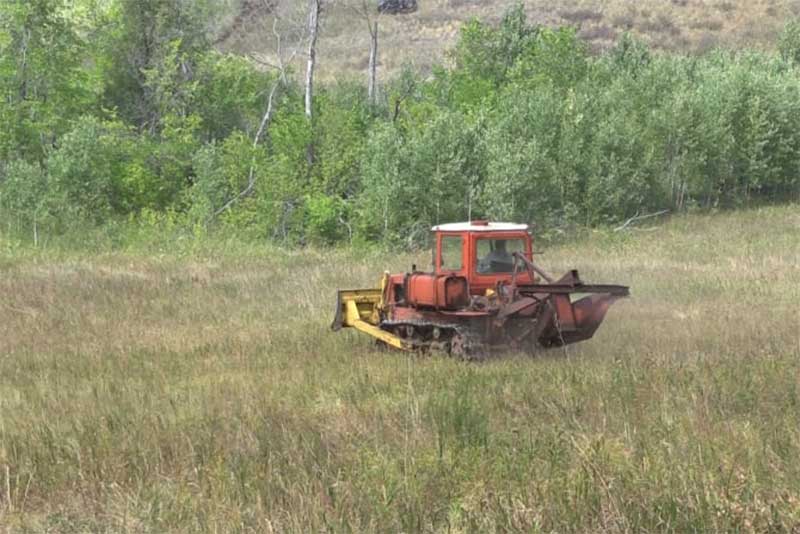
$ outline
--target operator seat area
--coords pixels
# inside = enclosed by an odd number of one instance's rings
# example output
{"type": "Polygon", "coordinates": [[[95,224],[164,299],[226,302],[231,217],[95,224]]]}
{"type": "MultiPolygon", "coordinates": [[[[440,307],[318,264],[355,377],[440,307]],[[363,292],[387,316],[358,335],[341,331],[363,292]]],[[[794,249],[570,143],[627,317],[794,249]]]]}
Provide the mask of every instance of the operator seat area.
{"type": "Polygon", "coordinates": [[[526,249],[526,244],[524,239],[507,239],[481,238],[477,240],[476,271],[481,274],[488,274],[509,273],[513,272],[514,264],[514,259],[513,255],[516,251],[525,255],[526,249]]]}

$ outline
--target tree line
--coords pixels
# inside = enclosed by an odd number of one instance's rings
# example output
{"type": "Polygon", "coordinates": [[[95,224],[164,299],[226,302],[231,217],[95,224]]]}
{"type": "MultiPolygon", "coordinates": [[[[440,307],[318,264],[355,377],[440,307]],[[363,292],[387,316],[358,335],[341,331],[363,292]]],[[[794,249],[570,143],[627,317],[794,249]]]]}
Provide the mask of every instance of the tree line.
{"type": "Polygon", "coordinates": [[[474,20],[462,26],[457,44],[434,71],[422,74],[409,65],[393,78],[379,81],[343,77],[309,90],[314,48],[278,49],[279,66],[268,69],[253,59],[215,51],[207,28],[214,13],[210,3],[175,0],[8,0],[0,6],[0,211],[3,232],[61,235],[78,228],[128,222],[141,225],[165,223],[197,232],[222,231],[291,243],[388,242],[412,245],[423,240],[431,224],[481,217],[535,223],[541,229],[609,224],[649,211],[736,207],[752,203],[800,200],[800,23],[790,22],[773,52],[716,50],[700,56],[657,53],[626,34],[607,52],[593,56],[572,28],[547,28],[529,24],[520,5],[509,10],[497,26],[474,20]],[[308,70],[294,71],[292,57],[308,57],[308,70]]]}

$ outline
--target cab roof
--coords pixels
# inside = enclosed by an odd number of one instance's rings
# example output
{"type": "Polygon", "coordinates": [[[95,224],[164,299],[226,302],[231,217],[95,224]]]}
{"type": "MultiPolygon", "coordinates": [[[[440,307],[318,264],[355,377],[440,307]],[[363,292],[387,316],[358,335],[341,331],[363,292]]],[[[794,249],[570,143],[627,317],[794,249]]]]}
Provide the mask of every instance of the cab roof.
{"type": "Polygon", "coordinates": [[[527,231],[529,227],[527,224],[521,224],[501,222],[477,221],[469,221],[471,222],[451,223],[438,225],[433,227],[431,231],[438,232],[481,232],[504,231],[527,231]]]}

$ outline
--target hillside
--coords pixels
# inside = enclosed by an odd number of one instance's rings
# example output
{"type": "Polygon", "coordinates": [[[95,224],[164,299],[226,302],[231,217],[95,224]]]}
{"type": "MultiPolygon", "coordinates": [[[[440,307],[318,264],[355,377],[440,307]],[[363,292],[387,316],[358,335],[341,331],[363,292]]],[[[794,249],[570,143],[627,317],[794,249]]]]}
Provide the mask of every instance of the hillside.
{"type": "MultiPolygon", "coordinates": [[[[528,0],[523,3],[530,20],[545,25],[575,25],[596,51],[609,47],[621,33],[628,31],[640,37],[657,49],[696,53],[718,46],[769,48],[774,45],[775,37],[787,19],[800,14],[800,0],[658,0],[628,1],[568,0],[556,3],[541,0],[528,0]]],[[[420,0],[420,9],[414,14],[380,16],[380,67],[383,73],[394,73],[406,62],[424,70],[432,64],[442,60],[445,51],[454,44],[460,25],[473,17],[492,22],[497,22],[506,9],[515,4],[517,0],[420,0]]],[[[360,0],[338,0],[328,5],[320,46],[320,69],[324,77],[332,78],[347,74],[359,75],[367,70],[368,34],[364,20],[351,9],[360,0]]],[[[220,24],[218,47],[223,50],[270,58],[273,52],[272,18],[261,2],[234,0],[220,24]]],[[[283,0],[275,0],[273,11],[294,11],[290,18],[298,23],[303,18],[283,0]]]]}

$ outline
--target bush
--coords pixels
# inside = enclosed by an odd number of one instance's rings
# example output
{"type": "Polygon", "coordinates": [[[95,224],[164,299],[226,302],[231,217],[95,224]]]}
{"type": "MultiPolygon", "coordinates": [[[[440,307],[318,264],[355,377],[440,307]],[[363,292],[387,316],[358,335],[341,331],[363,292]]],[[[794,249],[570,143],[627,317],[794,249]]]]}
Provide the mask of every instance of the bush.
{"type": "Polygon", "coordinates": [[[795,19],[787,23],[779,38],[778,48],[782,57],[787,61],[791,62],[796,65],[800,63],[800,19],[795,19]]]}
{"type": "MultiPolygon", "coordinates": [[[[253,149],[252,141],[239,131],[235,131],[221,143],[209,143],[200,148],[192,158],[192,166],[195,173],[193,184],[188,193],[188,203],[192,220],[205,223],[215,214],[229,203],[240,197],[248,189],[251,165],[254,169],[254,181],[262,177],[265,153],[261,149],[253,149]]],[[[239,199],[245,203],[256,193],[254,189],[248,194],[239,199]]],[[[239,209],[238,205],[231,204],[232,208],[239,209]]]]}
{"type": "Polygon", "coordinates": [[[368,239],[382,239],[412,246],[425,242],[429,228],[432,224],[464,219],[481,214],[479,201],[483,178],[483,155],[478,142],[482,126],[459,112],[444,111],[432,117],[426,124],[379,124],[370,132],[361,167],[363,174],[363,191],[357,199],[358,232],[368,239]]]}
{"type": "Polygon", "coordinates": [[[209,51],[199,61],[197,76],[198,81],[193,95],[194,113],[201,119],[200,128],[201,137],[206,141],[223,140],[237,130],[245,132],[252,137],[258,127],[265,108],[264,88],[270,87],[273,81],[271,76],[255,69],[250,61],[238,56],[221,54],[215,51],[209,51]]]}
{"type": "Polygon", "coordinates": [[[307,218],[306,225],[306,233],[310,241],[314,243],[331,244],[346,239],[352,239],[352,234],[347,222],[347,205],[341,198],[320,194],[312,194],[305,197],[305,209],[307,218]]]}
{"type": "MultiPolygon", "coordinates": [[[[149,139],[138,135],[119,121],[102,121],[89,115],[78,120],[73,129],[62,138],[57,148],[47,159],[48,181],[50,194],[57,195],[80,217],[99,223],[106,221],[116,215],[123,215],[144,207],[148,199],[158,198],[164,192],[163,185],[149,167],[148,156],[149,139]]],[[[161,207],[164,203],[156,203],[161,207]]]]}
{"type": "Polygon", "coordinates": [[[63,204],[49,189],[46,175],[43,169],[37,164],[32,164],[22,160],[14,160],[7,164],[0,176],[0,219],[22,228],[30,228],[34,225],[44,225],[51,221],[54,214],[57,210],[59,204],[63,204]]]}

